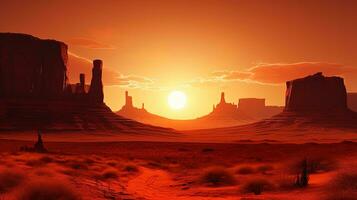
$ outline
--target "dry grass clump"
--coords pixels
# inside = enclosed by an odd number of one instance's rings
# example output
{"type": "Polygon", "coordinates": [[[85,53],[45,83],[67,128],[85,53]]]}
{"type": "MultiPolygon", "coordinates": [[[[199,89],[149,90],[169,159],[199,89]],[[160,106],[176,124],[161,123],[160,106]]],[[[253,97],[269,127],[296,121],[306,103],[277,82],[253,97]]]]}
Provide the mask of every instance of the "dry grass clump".
{"type": "Polygon", "coordinates": [[[279,177],[275,182],[277,186],[278,187],[280,188],[278,189],[285,190],[292,190],[297,188],[296,183],[296,177],[294,176],[281,176],[283,177],[279,177]]]}
{"type": "Polygon", "coordinates": [[[274,186],[272,183],[265,179],[259,178],[255,178],[257,179],[252,179],[247,181],[242,187],[242,192],[247,193],[253,193],[256,195],[260,195],[262,192],[271,190],[275,187],[274,186]]]}
{"type": "Polygon", "coordinates": [[[335,176],[331,181],[327,188],[325,199],[328,200],[357,200],[357,172],[351,172],[349,173],[342,173],[335,176]]]}
{"type": "Polygon", "coordinates": [[[117,161],[113,160],[109,160],[108,162],[107,160],[107,165],[114,167],[118,166],[119,164],[117,161]]]}
{"type": "Polygon", "coordinates": [[[249,166],[242,166],[235,172],[242,175],[246,175],[255,173],[255,169],[253,167],[249,166]]]}
{"type": "Polygon", "coordinates": [[[77,160],[70,160],[67,164],[67,166],[73,169],[78,170],[88,170],[88,164],[84,162],[77,160]]]}
{"type": "Polygon", "coordinates": [[[80,198],[79,196],[69,184],[56,180],[37,180],[26,185],[20,192],[17,199],[20,200],[79,200],[80,198]]]}
{"type": "MultiPolygon", "coordinates": [[[[323,172],[327,172],[332,171],[338,168],[338,164],[337,161],[331,158],[321,157],[314,157],[310,158],[306,158],[307,164],[307,169],[309,174],[319,173],[323,172]]],[[[294,161],[288,166],[289,170],[288,171],[294,174],[298,173],[301,169],[301,160],[304,160],[302,159],[294,161]]]]}
{"type": "Polygon", "coordinates": [[[4,169],[0,171],[0,193],[2,193],[6,192],[22,183],[25,177],[25,175],[17,170],[4,169]]]}
{"type": "Polygon", "coordinates": [[[50,163],[54,161],[52,157],[48,156],[42,156],[39,160],[45,163],[50,163]]]}
{"type": "Polygon", "coordinates": [[[96,163],[97,162],[93,159],[89,158],[85,158],[84,160],[83,158],[83,162],[89,165],[92,165],[96,163]]]}
{"type": "Polygon", "coordinates": [[[261,173],[263,174],[267,174],[268,172],[273,170],[275,168],[271,165],[266,164],[258,166],[256,170],[261,173]]]}
{"type": "Polygon", "coordinates": [[[139,171],[139,170],[137,166],[133,164],[128,164],[124,166],[123,170],[127,172],[134,172],[132,173],[137,172],[139,171]]]}
{"type": "Polygon", "coordinates": [[[113,168],[109,168],[105,169],[100,175],[99,178],[103,180],[113,179],[117,179],[119,176],[119,171],[117,169],[113,168]]]}
{"type": "Polygon", "coordinates": [[[222,186],[234,185],[236,182],[236,180],[234,176],[231,172],[224,168],[220,167],[214,167],[216,168],[211,168],[206,170],[201,176],[200,178],[200,182],[209,186],[217,187],[222,186]]]}
{"type": "Polygon", "coordinates": [[[30,159],[26,161],[26,165],[32,167],[38,167],[46,165],[48,163],[41,161],[43,160],[37,159],[30,159]]]}

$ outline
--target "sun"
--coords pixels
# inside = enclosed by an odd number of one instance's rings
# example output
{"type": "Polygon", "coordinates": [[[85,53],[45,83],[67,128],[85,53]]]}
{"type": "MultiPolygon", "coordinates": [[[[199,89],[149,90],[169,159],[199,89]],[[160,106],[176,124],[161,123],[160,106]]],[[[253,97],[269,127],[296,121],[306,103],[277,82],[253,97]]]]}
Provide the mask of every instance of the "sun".
{"type": "Polygon", "coordinates": [[[185,93],[184,93],[180,91],[173,91],[169,94],[168,99],[168,103],[170,107],[171,108],[177,110],[177,109],[181,109],[185,107],[187,98],[185,93]]]}

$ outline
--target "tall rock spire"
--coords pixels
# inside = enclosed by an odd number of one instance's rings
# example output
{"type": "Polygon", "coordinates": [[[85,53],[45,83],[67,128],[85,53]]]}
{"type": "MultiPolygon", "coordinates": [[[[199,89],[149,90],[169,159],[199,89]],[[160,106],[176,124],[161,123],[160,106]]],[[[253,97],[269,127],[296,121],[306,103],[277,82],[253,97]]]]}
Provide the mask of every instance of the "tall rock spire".
{"type": "Polygon", "coordinates": [[[102,73],[102,67],[103,63],[102,60],[95,60],[93,61],[92,78],[91,83],[89,91],[90,100],[94,103],[103,103],[104,94],[103,93],[102,73]]]}
{"type": "Polygon", "coordinates": [[[223,92],[221,92],[221,98],[220,103],[226,103],[225,98],[225,93],[223,92]]]}
{"type": "Polygon", "coordinates": [[[125,106],[128,107],[133,107],[133,105],[132,96],[129,96],[128,91],[125,91],[125,106]]]}

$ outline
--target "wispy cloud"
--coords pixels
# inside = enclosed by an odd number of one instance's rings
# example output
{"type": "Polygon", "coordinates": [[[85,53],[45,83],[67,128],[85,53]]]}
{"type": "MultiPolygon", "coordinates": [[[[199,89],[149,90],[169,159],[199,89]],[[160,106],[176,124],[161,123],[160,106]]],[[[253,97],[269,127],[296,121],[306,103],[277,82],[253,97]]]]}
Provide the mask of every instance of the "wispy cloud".
{"type": "MultiPolygon", "coordinates": [[[[135,75],[125,75],[118,72],[110,68],[105,66],[105,62],[104,61],[103,74],[103,82],[105,86],[118,86],[126,88],[133,88],[150,89],[154,89],[154,80],[147,77],[135,75]]],[[[74,83],[79,81],[79,73],[85,73],[87,78],[87,83],[91,78],[92,60],[82,57],[71,52],[69,52],[68,61],[68,74],[70,82],[74,83]]]]}
{"type": "Polygon", "coordinates": [[[135,75],[123,75],[121,74],[118,78],[119,84],[117,84],[121,87],[130,88],[136,88],[147,89],[153,87],[154,83],[154,80],[151,79],[146,77],[135,75]]]}
{"type": "Polygon", "coordinates": [[[302,62],[298,63],[294,63],[286,64],[281,63],[271,64],[260,64],[246,70],[236,71],[231,71],[227,70],[213,72],[206,77],[202,78],[198,78],[190,82],[191,86],[213,85],[219,83],[225,83],[237,81],[241,81],[254,83],[265,84],[281,84],[287,81],[307,76],[318,72],[322,72],[326,75],[331,76],[338,76],[349,77],[357,75],[357,68],[334,63],[312,62],[302,62]]]}
{"type": "Polygon", "coordinates": [[[103,43],[92,39],[80,37],[76,38],[72,38],[66,41],[70,45],[79,46],[84,48],[93,49],[116,49],[116,47],[112,45],[103,43]]]}

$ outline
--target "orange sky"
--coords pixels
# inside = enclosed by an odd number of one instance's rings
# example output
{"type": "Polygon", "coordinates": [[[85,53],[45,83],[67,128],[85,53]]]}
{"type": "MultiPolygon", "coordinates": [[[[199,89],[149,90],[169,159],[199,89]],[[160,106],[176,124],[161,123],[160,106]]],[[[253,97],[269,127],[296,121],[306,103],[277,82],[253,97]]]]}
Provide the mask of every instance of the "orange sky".
{"type": "Polygon", "coordinates": [[[171,118],[194,118],[210,112],[213,104],[218,102],[220,91],[225,91],[228,101],[237,103],[240,97],[255,97],[266,98],[268,104],[282,105],[284,101],[285,80],[296,78],[317,71],[322,71],[329,75],[340,75],[346,78],[348,91],[357,91],[357,55],[357,19],[355,12],[357,8],[357,2],[352,0],[339,1],[323,0],[270,1],[258,0],[241,1],[237,0],[201,0],[124,1],[94,0],[89,1],[43,0],[2,0],[0,8],[0,32],[23,32],[43,38],[52,38],[67,42],[71,53],[69,70],[71,82],[76,82],[79,71],[90,72],[88,59],[100,58],[104,60],[105,101],[114,110],[118,110],[123,104],[124,91],[128,90],[134,98],[134,103],[139,107],[143,101],[149,111],[171,118]],[[180,110],[171,110],[167,104],[167,94],[172,90],[181,90],[188,94],[187,108],[180,110]]]}

